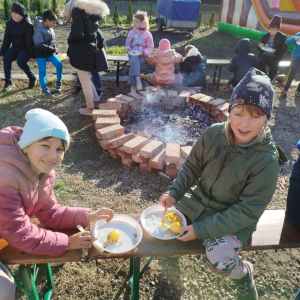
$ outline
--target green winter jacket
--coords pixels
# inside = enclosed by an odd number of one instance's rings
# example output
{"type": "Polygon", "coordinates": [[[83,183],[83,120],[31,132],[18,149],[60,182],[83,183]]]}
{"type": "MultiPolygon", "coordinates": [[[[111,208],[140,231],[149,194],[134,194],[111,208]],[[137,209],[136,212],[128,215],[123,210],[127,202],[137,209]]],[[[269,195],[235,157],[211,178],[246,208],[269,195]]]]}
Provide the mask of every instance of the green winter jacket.
{"type": "Polygon", "coordinates": [[[263,141],[246,148],[237,146],[231,147],[227,140],[225,132],[225,123],[213,125],[206,130],[197,141],[177,177],[173,182],[168,193],[178,201],[175,206],[192,221],[195,233],[199,239],[216,238],[232,234],[236,235],[245,246],[248,239],[255,230],[258,221],[272,198],[277,183],[279,164],[287,161],[285,154],[275,145],[269,128],[263,141]]]}

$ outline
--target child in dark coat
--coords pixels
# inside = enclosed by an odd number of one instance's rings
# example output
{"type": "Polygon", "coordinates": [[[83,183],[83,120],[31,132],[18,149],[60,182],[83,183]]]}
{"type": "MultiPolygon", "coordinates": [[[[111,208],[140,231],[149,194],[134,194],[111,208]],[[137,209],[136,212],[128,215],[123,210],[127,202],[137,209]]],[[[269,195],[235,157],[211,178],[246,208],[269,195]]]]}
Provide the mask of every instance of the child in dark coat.
{"type": "Polygon", "coordinates": [[[286,35],[280,32],[279,31],[281,24],[282,18],[281,16],[275,15],[270,22],[269,27],[269,32],[262,36],[261,42],[258,46],[259,53],[257,62],[258,66],[258,69],[267,74],[266,69],[266,65],[270,66],[269,67],[269,72],[268,76],[272,81],[277,73],[279,63],[282,59],[284,54],[287,50],[286,35]],[[273,50],[271,52],[263,50],[267,48],[272,48],[273,50]]]}
{"type": "Polygon", "coordinates": [[[230,72],[234,72],[234,74],[233,78],[230,82],[230,84],[234,87],[239,83],[248,72],[251,68],[256,66],[256,59],[255,55],[250,53],[251,47],[250,40],[246,38],[245,39],[241,39],[238,43],[235,49],[235,51],[236,55],[232,58],[231,62],[228,68],[230,72]]]}
{"type": "Polygon", "coordinates": [[[33,37],[34,45],[34,53],[39,69],[39,78],[42,89],[42,95],[47,98],[51,98],[54,96],[47,90],[47,73],[46,71],[47,61],[51,62],[56,68],[57,79],[56,84],[56,91],[61,93],[62,67],[62,63],[56,54],[57,53],[57,49],[55,45],[55,34],[53,28],[56,24],[57,18],[56,14],[52,10],[48,10],[43,13],[43,18],[39,17],[36,17],[35,22],[35,29],[33,37]]]}
{"type": "Polygon", "coordinates": [[[182,85],[185,86],[205,86],[206,82],[206,56],[202,56],[196,47],[195,47],[191,45],[187,45],[185,48],[186,57],[184,58],[183,62],[180,63],[180,69],[183,77],[182,81],[182,85]]]}
{"type": "Polygon", "coordinates": [[[28,88],[32,89],[32,88],[36,86],[36,79],[35,75],[27,63],[29,61],[33,62],[35,61],[33,53],[33,43],[32,39],[34,30],[30,18],[26,13],[24,6],[19,3],[14,3],[11,7],[11,16],[10,20],[6,22],[6,27],[3,41],[0,53],[0,62],[3,61],[4,67],[5,81],[5,85],[2,91],[5,92],[13,89],[15,86],[11,79],[12,72],[11,71],[11,66],[12,62],[16,60],[19,67],[25,72],[29,79],[29,84],[28,88]],[[9,46],[12,44],[12,47],[9,46]]]}

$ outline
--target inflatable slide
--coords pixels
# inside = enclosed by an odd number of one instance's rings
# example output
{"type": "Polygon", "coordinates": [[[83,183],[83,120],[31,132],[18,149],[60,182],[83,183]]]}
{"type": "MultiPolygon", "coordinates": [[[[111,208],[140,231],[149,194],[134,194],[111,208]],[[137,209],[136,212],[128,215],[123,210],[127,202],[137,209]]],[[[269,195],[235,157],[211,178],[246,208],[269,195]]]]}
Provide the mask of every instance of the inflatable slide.
{"type": "Polygon", "coordinates": [[[263,31],[268,31],[268,26],[270,21],[274,15],[278,15],[282,16],[282,23],[280,31],[289,36],[293,36],[300,31],[300,0],[222,0],[222,4],[220,14],[220,22],[224,24],[219,27],[219,31],[224,31],[224,25],[226,24],[230,24],[243,27],[254,30],[263,31]]]}

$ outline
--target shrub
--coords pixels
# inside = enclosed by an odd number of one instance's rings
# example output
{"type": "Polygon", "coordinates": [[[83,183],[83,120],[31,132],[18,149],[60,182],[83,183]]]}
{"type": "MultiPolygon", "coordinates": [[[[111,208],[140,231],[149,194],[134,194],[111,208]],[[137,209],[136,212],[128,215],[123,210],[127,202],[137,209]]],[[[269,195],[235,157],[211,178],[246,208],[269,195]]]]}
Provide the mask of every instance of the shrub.
{"type": "Polygon", "coordinates": [[[58,8],[57,0],[52,0],[52,11],[56,12],[55,11],[55,9],[58,8]]]}
{"type": "Polygon", "coordinates": [[[117,25],[120,23],[120,16],[118,10],[118,6],[116,2],[115,4],[113,16],[113,22],[116,26],[117,25]]]}
{"type": "Polygon", "coordinates": [[[37,16],[38,16],[42,17],[43,13],[42,5],[41,4],[40,0],[37,0],[36,4],[37,6],[37,16]]]}
{"type": "Polygon", "coordinates": [[[128,25],[132,24],[133,20],[133,15],[132,6],[132,2],[130,1],[128,10],[127,19],[127,24],[130,24],[128,25]]]}
{"type": "Polygon", "coordinates": [[[210,28],[214,27],[215,23],[215,18],[216,14],[214,10],[211,15],[209,20],[209,24],[210,28]]]}
{"type": "Polygon", "coordinates": [[[9,18],[11,14],[10,8],[10,4],[9,0],[4,0],[4,14],[5,20],[9,20],[9,18]]]}
{"type": "Polygon", "coordinates": [[[197,26],[199,28],[203,26],[203,16],[201,11],[199,14],[199,16],[197,26]]]}

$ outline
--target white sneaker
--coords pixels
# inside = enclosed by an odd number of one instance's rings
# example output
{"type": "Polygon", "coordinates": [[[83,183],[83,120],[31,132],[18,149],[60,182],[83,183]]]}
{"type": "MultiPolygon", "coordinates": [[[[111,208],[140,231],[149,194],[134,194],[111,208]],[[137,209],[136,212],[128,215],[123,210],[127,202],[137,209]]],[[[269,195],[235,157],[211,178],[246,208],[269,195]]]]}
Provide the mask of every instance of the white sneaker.
{"type": "Polygon", "coordinates": [[[134,86],[132,85],[130,89],[131,90],[131,94],[132,93],[137,91],[136,86],[134,86]]]}
{"type": "Polygon", "coordinates": [[[137,82],[137,83],[136,87],[137,91],[143,90],[143,87],[141,82],[137,82]]]}

